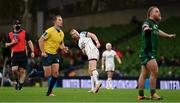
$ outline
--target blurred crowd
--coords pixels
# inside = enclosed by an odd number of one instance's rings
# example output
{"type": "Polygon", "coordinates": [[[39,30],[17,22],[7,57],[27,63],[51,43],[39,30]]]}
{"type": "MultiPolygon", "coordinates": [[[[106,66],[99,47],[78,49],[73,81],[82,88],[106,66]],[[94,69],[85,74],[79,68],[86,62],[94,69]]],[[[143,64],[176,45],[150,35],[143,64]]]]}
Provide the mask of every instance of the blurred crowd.
{"type": "Polygon", "coordinates": [[[168,58],[167,58],[164,56],[160,56],[159,60],[158,61],[158,65],[162,67],[171,66],[180,66],[180,62],[179,58],[174,57],[168,58]]]}

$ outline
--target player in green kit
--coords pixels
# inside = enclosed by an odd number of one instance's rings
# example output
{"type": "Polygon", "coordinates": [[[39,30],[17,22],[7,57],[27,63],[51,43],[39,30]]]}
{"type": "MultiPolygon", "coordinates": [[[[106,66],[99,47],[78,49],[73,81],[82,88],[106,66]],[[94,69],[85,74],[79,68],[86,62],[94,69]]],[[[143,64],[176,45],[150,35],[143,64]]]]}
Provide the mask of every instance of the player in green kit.
{"type": "Polygon", "coordinates": [[[154,99],[158,100],[163,98],[159,96],[158,96],[156,92],[156,80],[158,72],[158,65],[156,60],[157,56],[158,40],[158,36],[166,37],[168,38],[172,38],[176,36],[175,34],[168,34],[162,31],[158,28],[158,24],[157,23],[161,21],[161,14],[158,8],[158,7],[153,6],[149,8],[147,12],[147,18],[143,24],[142,28],[141,41],[140,57],[141,63],[141,73],[139,77],[138,83],[139,93],[138,100],[148,99],[150,98],[145,97],[144,94],[144,86],[145,80],[147,75],[150,74],[150,87],[151,95],[150,99],[154,99]]]}

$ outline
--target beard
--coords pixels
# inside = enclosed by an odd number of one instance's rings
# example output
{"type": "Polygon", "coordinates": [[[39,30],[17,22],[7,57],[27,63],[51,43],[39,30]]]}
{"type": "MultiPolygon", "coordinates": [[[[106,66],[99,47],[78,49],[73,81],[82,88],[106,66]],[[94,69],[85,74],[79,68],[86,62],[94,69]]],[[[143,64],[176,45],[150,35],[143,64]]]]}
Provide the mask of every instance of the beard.
{"type": "Polygon", "coordinates": [[[161,20],[161,16],[156,16],[155,19],[156,22],[160,22],[161,20]]]}

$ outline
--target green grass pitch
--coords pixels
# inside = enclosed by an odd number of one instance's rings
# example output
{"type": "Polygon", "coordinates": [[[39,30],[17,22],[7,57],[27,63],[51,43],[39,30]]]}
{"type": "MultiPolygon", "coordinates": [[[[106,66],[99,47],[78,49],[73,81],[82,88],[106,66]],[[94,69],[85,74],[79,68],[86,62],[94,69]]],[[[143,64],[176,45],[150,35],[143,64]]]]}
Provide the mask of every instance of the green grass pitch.
{"type": "MultiPolygon", "coordinates": [[[[57,88],[54,89],[54,93],[57,95],[54,97],[49,97],[45,96],[47,88],[27,87],[23,88],[23,90],[21,91],[17,91],[12,87],[2,87],[4,88],[0,88],[0,102],[129,102],[140,102],[138,101],[137,98],[137,92],[139,92],[135,89],[116,89],[112,90],[100,89],[99,93],[95,94],[91,93],[87,93],[88,89],[83,89],[57,88]]],[[[166,102],[164,103],[171,102],[178,102],[180,103],[180,90],[157,90],[158,94],[163,96],[165,98],[162,100],[147,100],[139,101],[142,102],[166,102]]],[[[147,89],[144,94],[149,95],[149,91],[147,89]]]]}

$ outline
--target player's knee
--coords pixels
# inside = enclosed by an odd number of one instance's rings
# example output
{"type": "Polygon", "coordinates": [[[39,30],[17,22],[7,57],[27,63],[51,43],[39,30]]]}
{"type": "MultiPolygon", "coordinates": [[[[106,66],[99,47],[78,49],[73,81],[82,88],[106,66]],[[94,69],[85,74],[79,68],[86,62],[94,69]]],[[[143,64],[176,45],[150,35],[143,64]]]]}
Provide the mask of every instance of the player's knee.
{"type": "Polygon", "coordinates": [[[49,73],[45,73],[44,76],[46,78],[50,77],[52,75],[49,73]]]}
{"type": "Polygon", "coordinates": [[[59,76],[59,72],[57,72],[59,71],[55,72],[52,74],[54,78],[55,76],[57,78],[59,76]]]}
{"type": "Polygon", "coordinates": [[[25,74],[25,70],[22,68],[20,68],[19,71],[21,74],[25,74]]]}
{"type": "Polygon", "coordinates": [[[17,66],[13,66],[15,67],[12,67],[12,72],[18,71],[18,67],[17,66]]]}
{"type": "Polygon", "coordinates": [[[150,76],[156,78],[158,74],[158,72],[156,71],[152,72],[151,71],[150,76]]]}

